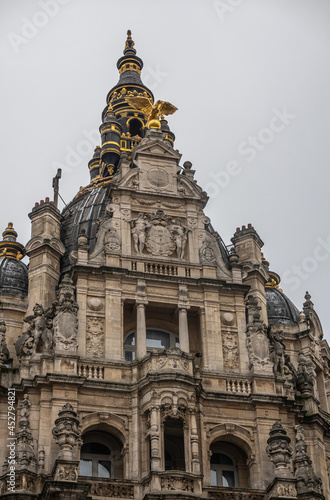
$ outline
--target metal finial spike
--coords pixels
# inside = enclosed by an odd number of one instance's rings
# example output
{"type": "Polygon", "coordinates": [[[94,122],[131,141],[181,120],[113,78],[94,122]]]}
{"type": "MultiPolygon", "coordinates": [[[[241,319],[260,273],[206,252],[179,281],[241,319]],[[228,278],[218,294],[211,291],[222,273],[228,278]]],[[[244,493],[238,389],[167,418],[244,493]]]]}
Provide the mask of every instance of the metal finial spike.
{"type": "Polygon", "coordinates": [[[127,34],[128,39],[132,39],[131,38],[132,33],[130,29],[129,31],[128,29],[127,34]]]}

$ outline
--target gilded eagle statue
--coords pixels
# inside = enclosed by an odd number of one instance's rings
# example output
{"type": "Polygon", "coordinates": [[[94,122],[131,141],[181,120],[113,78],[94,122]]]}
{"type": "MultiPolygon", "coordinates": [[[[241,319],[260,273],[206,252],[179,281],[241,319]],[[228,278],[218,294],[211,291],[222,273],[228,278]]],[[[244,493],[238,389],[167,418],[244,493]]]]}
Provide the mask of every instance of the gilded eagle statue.
{"type": "Polygon", "coordinates": [[[173,114],[178,110],[175,106],[168,102],[160,100],[153,104],[151,99],[147,97],[143,96],[139,96],[133,97],[125,97],[128,104],[136,109],[140,110],[145,113],[148,117],[146,127],[149,128],[156,128],[160,129],[160,125],[159,118],[160,115],[168,115],[173,114]]]}

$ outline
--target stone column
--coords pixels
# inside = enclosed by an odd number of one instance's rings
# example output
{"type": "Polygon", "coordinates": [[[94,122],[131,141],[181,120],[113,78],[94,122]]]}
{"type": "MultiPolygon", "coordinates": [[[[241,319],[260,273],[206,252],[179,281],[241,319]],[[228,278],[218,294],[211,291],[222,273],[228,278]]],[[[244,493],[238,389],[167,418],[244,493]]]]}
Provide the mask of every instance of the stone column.
{"type": "Polygon", "coordinates": [[[200,474],[200,470],[199,449],[199,442],[197,426],[196,419],[195,411],[193,409],[191,412],[191,438],[190,436],[191,444],[191,451],[192,461],[191,472],[194,473],[200,474]]]}
{"type": "Polygon", "coordinates": [[[179,301],[178,305],[179,323],[179,331],[180,349],[185,352],[189,353],[189,335],[188,324],[187,311],[189,308],[188,291],[186,285],[181,285],[179,288],[179,301]]]}
{"type": "Polygon", "coordinates": [[[160,461],[161,463],[159,443],[160,441],[159,428],[160,430],[159,421],[159,407],[152,407],[150,411],[150,444],[151,454],[150,452],[151,458],[151,471],[160,471],[160,461]]]}
{"type": "Polygon", "coordinates": [[[147,352],[146,343],[146,326],[145,309],[145,305],[148,304],[147,297],[146,288],[146,284],[144,280],[138,280],[137,286],[136,301],[137,310],[136,331],[136,355],[137,359],[141,359],[145,356],[147,352]]]}
{"type": "Polygon", "coordinates": [[[136,335],[136,345],[137,343],[136,351],[136,355],[137,359],[142,359],[146,354],[146,331],[145,308],[145,303],[137,303],[137,312],[136,335]]]}

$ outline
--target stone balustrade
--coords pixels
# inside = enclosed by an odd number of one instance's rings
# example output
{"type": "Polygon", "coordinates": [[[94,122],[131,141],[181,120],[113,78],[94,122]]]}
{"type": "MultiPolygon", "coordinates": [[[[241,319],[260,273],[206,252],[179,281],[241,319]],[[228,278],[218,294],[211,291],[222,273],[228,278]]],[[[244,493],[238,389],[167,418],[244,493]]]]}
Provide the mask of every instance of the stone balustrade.
{"type": "Polygon", "coordinates": [[[81,363],[83,364],[78,364],[78,375],[81,376],[85,377],[89,379],[103,380],[104,378],[104,367],[101,365],[99,365],[91,363],[81,363]]]}
{"type": "Polygon", "coordinates": [[[227,379],[226,382],[226,391],[231,393],[240,394],[251,394],[252,390],[252,385],[250,381],[249,380],[239,379],[227,379]]]}

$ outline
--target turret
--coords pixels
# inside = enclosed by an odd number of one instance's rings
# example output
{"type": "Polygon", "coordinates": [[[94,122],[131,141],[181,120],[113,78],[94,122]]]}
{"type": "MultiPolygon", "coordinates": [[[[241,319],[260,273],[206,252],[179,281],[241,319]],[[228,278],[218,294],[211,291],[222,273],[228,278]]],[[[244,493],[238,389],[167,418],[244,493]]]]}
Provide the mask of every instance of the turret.
{"type": "Polygon", "coordinates": [[[121,125],[117,120],[111,105],[109,105],[105,116],[104,121],[100,127],[100,131],[102,140],[102,145],[100,157],[101,157],[101,173],[102,177],[107,177],[112,175],[115,173],[119,160],[121,152],[120,144],[122,129],[121,125]]]}

